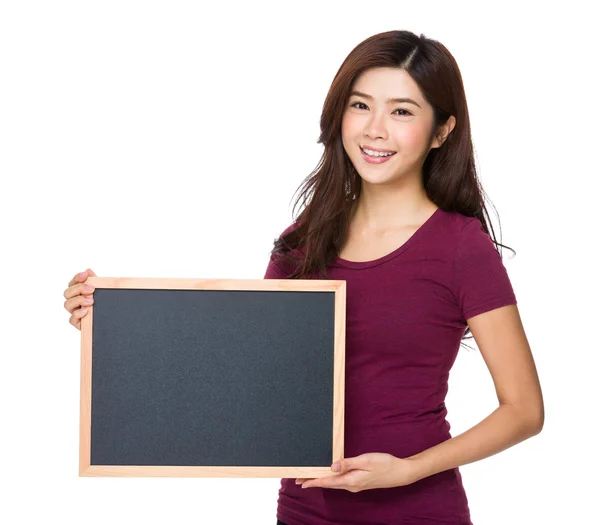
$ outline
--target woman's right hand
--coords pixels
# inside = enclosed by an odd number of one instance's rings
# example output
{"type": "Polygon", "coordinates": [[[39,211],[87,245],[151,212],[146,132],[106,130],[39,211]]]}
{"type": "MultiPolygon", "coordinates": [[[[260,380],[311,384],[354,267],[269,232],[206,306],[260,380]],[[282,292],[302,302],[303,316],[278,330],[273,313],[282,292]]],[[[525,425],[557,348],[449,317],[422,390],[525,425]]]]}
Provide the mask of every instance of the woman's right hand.
{"type": "Polygon", "coordinates": [[[69,323],[79,330],[81,330],[81,318],[87,314],[88,308],[93,302],[93,293],[95,288],[90,284],[85,283],[88,277],[92,276],[96,277],[96,275],[91,269],[87,269],[86,271],[76,274],[70,282],[64,293],[65,300],[64,307],[71,315],[69,323]]]}

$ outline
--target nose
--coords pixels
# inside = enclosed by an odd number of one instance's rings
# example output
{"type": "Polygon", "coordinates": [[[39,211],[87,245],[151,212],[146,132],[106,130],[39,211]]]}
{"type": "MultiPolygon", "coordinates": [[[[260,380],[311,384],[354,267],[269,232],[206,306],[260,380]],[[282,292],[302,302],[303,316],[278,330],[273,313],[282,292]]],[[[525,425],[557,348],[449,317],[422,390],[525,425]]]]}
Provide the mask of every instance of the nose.
{"type": "Polygon", "coordinates": [[[368,121],[365,127],[364,132],[364,136],[372,140],[379,138],[386,140],[388,137],[387,131],[384,122],[383,114],[377,114],[373,112],[371,117],[368,121]]]}

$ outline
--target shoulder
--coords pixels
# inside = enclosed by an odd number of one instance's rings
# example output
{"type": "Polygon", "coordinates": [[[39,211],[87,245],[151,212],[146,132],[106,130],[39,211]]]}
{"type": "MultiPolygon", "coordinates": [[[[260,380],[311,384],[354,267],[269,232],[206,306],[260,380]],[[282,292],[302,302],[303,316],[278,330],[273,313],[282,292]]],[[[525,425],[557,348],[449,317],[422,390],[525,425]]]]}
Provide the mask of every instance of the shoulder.
{"type": "Polygon", "coordinates": [[[467,216],[457,212],[445,212],[447,216],[444,233],[450,248],[449,254],[452,258],[455,265],[464,264],[465,260],[470,260],[469,266],[480,264],[491,261],[502,260],[502,257],[490,235],[486,231],[479,218],[467,216]]]}
{"type": "MultiPolygon", "coordinates": [[[[291,232],[299,228],[299,221],[297,220],[291,224],[286,227],[281,233],[279,237],[280,238],[281,238],[291,232]]],[[[294,255],[299,255],[303,256],[305,250],[304,246],[301,246],[296,248],[291,251],[294,255]]]]}
{"type": "Polygon", "coordinates": [[[485,230],[481,222],[478,218],[465,216],[461,214],[455,214],[459,216],[456,220],[458,234],[455,251],[458,254],[462,253],[467,254],[471,253],[476,254],[481,252],[486,253],[494,253],[499,256],[499,255],[490,235],[485,230]]]}
{"type": "MultiPolygon", "coordinates": [[[[276,243],[286,235],[294,231],[299,228],[299,220],[297,220],[290,224],[276,237],[275,242],[276,243]]],[[[301,247],[296,247],[290,250],[288,253],[294,257],[299,257],[297,256],[304,257],[304,250],[305,250],[304,246],[299,246],[301,247]]],[[[286,249],[289,249],[289,246],[287,243],[283,245],[286,249]]]]}
{"type": "Polygon", "coordinates": [[[280,237],[286,235],[292,231],[298,228],[300,222],[296,221],[295,222],[287,226],[280,235],[280,237]]]}
{"type": "Polygon", "coordinates": [[[444,228],[446,233],[451,234],[456,237],[460,237],[466,228],[472,229],[482,225],[477,217],[466,216],[459,212],[454,211],[440,210],[441,214],[443,215],[442,228],[444,228]]]}
{"type": "Polygon", "coordinates": [[[447,252],[449,256],[453,255],[459,247],[465,244],[470,244],[474,241],[483,239],[482,235],[490,239],[478,218],[467,216],[455,211],[450,211],[439,209],[440,217],[436,224],[435,233],[438,246],[443,247],[447,252]]]}
{"type": "Polygon", "coordinates": [[[436,256],[440,257],[454,265],[460,265],[467,260],[472,260],[475,264],[482,259],[501,257],[492,239],[478,218],[467,216],[455,211],[441,210],[430,231],[431,235],[425,236],[430,248],[436,252],[436,256]]]}

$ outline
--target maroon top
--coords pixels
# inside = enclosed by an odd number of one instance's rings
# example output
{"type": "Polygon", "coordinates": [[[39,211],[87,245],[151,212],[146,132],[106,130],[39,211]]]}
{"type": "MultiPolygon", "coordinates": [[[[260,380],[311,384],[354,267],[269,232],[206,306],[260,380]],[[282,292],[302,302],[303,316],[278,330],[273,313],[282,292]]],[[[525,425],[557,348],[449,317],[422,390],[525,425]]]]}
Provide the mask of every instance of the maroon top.
{"type": "MultiPolygon", "coordinates": [[[[351,457],[370,452],[385,452],[401,458],[413,455],[451,438],[445,403],[449,373],[457,355],[468,318],[502,306],[518,303],[500,255],[477,219],[439,208],[401,247],[378,259],[365,262],[353,262],[339,258],[328,266],[328,279],[346,281],[346,323],[345,429],[344,456],[351,457]]],[[[407,486],[364,490],[356,493],[341,489],[303,488],[292,478],[282,478],[276,517],[287,525],[365,525],[402,524],[471,525],[469,508],[459,469],[455,468],[428,477],[407,486]]],[[[284,279],[289,275],[271,257],[264,279],[284,279]]]]}

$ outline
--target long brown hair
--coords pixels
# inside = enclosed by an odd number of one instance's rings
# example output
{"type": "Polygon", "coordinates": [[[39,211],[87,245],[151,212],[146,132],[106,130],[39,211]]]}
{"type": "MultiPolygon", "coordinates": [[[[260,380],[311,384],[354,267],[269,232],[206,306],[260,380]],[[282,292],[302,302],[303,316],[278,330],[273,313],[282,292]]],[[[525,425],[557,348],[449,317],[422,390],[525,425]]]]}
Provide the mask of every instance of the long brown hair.
{"type": "Polygon", "coordinates": [[[496,246],[502,246],[516,253],[513,249],[496,241],[496,237],[485,205],[486,195],[478,179],[475,165],[468,110],[462,78],[457,63],[446,47],[437,41],[403,30],[394,30],[373,35],[356,46],[343,62],[334,78],[324,103],[320,121],[320,135],[317,142],[324,145],[324,152],[317,166],[302,183],[292,212],[295,218],[297,205],[302,201],[303,208],[299,216],[294,219],[294,227],[276,239],[271,255],[289,269],[288,279],[305,279],[315,275],[327,279],[327,267],[341,251],[347,235],[353,207],[361,192],[361,179],[344,149],[341,136],[341,123],[353,84],[360,74],[369,69],[379,67],[400,68],[410,75],[419,87],[426,101],[434,108],[434,119],[429,142],[452,114],[456,119],[455,127],[440,147],[430,149],[422,168],[423,185],[429,199],[444,210],[453,211],[478,219],[496,246]]]}

